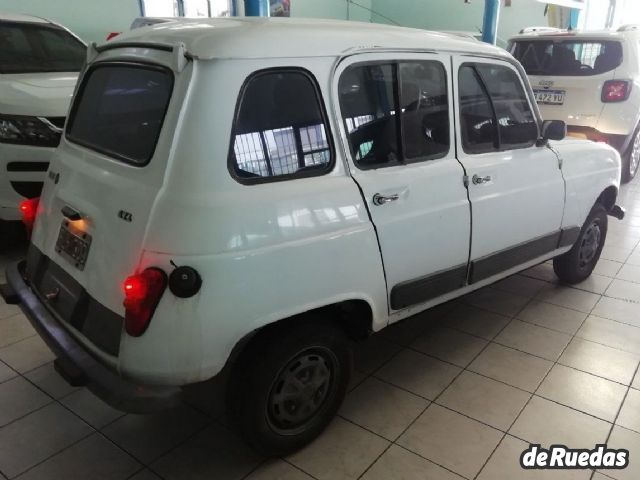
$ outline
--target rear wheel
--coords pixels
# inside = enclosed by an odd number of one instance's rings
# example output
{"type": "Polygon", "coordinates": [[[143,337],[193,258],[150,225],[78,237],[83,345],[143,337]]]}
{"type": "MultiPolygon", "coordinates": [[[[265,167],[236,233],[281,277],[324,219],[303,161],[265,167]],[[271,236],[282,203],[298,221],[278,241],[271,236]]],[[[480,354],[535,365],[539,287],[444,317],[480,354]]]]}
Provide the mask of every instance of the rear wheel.
{"type": "Polygon", "coordinates": [[[635,176],[640,166],[640,127],[635,133],[628,150],[624,158],[622,169],[622,182],[626,183],[632,180],[635,176]]]}
{"type": "Polygon", "coordinates": [[[319,435],[335,415],[345,395],[353,363],[349,342],[344,332],[333,324],[322,321],[303,321],[299,324],[292,324],[283,328],[277,328],[251,342],[233,369],[229,387],[228,408],[243,437],[257,450],[268,455],[283,455],[301,448],[319,435]]]}
{"type": "Polygon", "coordinates": [[[592,209],[583,226],[577,241],[568,252],[554,259],[553,264],[555,273],[561,281],[570,284],[580,283],[590,276],[600,257],[606,238],[608,223],[607,213],[604,207],[597,202],[592,209]]]}

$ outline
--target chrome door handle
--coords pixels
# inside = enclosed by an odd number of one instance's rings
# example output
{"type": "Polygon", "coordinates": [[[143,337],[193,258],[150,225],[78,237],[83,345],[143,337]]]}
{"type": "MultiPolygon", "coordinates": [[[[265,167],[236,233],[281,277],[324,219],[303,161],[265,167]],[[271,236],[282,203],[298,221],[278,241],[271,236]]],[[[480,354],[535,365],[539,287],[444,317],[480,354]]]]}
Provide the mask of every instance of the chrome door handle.
{"type": "Polygon", "coordinates": [[[396,201],[399,199],[399,194],[394,194],[386,196],[376,193],[373,197],[373,201],[374,205],[380,206],[391,202],[396,201]]]}
{"type": "Polygon", "coordinates": [[[473,175],[472,180],[473,184],[478,185],[486,183],[491,182],[492,178],[492,177],[488,175],[483,177],[477,176],[479,175],[473,175]]]}

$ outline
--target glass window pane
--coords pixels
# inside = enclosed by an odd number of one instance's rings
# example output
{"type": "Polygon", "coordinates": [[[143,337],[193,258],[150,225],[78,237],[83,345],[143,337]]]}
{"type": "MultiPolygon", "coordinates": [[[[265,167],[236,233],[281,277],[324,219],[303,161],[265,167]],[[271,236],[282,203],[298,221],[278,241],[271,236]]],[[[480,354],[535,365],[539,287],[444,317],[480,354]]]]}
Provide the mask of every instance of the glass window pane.
{"type": "Polygon", "coordinates": [[[482,153],[497,150],[497,131],[490,99],[487,95],[473,66],[461,66],[459,73],[460,114],[461,122],[462,142],[464,151],[468,153],[482,153]]]}
{"type": "Polygon", "coordinates": [[[349,137],[350,146],[356,165],[362,168],[378,168],[386,166],[396,165],[400,162],[397,129],[397,119],[394,113],[398,110],[395,101],[395,65],[376,64],[351,67],[341,76],[339,89],[342,114],[349,137]]]}
{"type": "Polygon", "coordinates": [[[243,178],[276,177],[308,172],[322,172],[328,168],[331,162],[331,152],[325,124],[319,99],[311,79],[302,72],[273,72],[260,74],[251,79],[243,91],[235,126],[233,145],[233,161],[237,175],[243,178]]]}
{"type": "Polygon", "coordinates": [[[496,113],[500,135],[500,146],[502,150],[506,149],[530,146],[537,140],[538,134],[537,124],[518,74],[511,69],[505,66],[481,64],[476,66],[490,94],[496,113]]]}
{"type": "Polygon", "coordinates": [[[446,73],[442,64],[438,62],[413,62],[400,64],[401,100],[404,150],[404,154],[407,159],[421,159],[425,160],[444,157],[448,152],[450,143],[449,114],[446,73]]]}

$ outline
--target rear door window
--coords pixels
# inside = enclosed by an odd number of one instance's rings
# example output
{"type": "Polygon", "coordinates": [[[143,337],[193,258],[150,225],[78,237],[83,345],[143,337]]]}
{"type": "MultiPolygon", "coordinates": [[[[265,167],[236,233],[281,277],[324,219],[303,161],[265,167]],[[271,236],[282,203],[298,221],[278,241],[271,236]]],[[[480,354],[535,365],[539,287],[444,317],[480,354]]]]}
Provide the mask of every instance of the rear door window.
{"type": "Polygon", "coordinates": [[[511,48],[511,52],[515,58],[519,60],[525,69],[528,75],[553,76],[586,76],[602,74],[613,70],[621,65],[623,57],[622,46],[620,42],[616,41],[542,39],[534,40],[519,40],[514,42],[511,48]]]}
{"type": "Polygon", "coordinates": [[[168,106],[173,86],[173,75],[168,69],[146,65],[130,64],[98,64],[85,75],[73,106],[67,128],[66,136],[71,141],[131,164],[138,166],[146,165],[153,155],[168,106]]]}
{"type": "Polygon", "coordinates": [[[229,164],[234,176],[243,183],[256,183],[324,174],[332,168],[333,161],[328,126],[319,91],[313,78],[305,71],[296,69],[288,70],[275,69],[257,73],[248,80],[241,92],[235,120],[229,164]]]}

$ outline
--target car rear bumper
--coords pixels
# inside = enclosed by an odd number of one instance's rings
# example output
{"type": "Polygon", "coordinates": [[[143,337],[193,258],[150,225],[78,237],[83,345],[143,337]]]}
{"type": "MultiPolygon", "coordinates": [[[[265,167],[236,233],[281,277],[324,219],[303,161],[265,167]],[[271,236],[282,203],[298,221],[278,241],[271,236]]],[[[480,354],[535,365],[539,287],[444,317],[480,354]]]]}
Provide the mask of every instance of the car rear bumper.
{"type": "Polygon", "coordinates": [[[24,261],[10,264],[6,271],[7,285],[0,287],[0,293],[7,303],[18,304],[38,333],[58,358],[56,368],[68,381],[72,381],[75,385],[85,385],[95,394],[111,406],[120,410],[133,413],[146,413],[163,410],[177,406],[181,400],[182,389],[178,387],[140,385],[124,378],[90,354],[49,311],[45,305],[31,289],[23,277],[24,261]]]}
{"type": "Polygon", "coordinates": [[[568,125],[567,129],[569,135],[590,140],[597,142],[604,142],[611,146],[623,154],[627,147],[629,137],[628,135],[608,134],[591,127],[568,125]]]}

